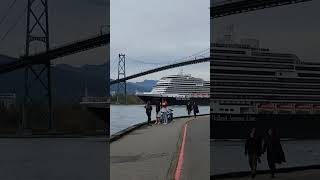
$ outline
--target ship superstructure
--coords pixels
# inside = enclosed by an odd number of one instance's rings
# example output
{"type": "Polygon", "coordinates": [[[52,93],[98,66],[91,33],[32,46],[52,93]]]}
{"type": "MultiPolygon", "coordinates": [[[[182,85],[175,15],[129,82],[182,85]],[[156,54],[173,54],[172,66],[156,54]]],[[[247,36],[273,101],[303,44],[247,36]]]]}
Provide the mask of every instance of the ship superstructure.
{"type": "Polygon", "coordinates": [[[190,75],[182,74],[172,75],[166,76],[161,78],[153,88],[151,92],[137,93],[135,94],[145,102],[149,101],[153,102],[161,100],[163,98],[170,102],[168,103],[174,105],[186,104],[188,100],[195,102],[199,104],[204,104],[209,105],[209,101],[210,83],[209,81],[205,81],[200,78],[195,78],[190,75]]]}

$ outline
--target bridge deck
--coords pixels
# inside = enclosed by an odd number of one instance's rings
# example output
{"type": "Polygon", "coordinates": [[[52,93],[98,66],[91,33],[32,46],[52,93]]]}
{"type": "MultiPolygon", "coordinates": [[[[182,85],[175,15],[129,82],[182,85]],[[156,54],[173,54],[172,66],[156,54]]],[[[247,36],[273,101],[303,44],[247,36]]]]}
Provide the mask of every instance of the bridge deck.
{"type": "Polygon", "coordinates": [[[124,82],[128,80],[143,76],[154,73],[169,69],[175,68],[188,65],[201,63],[208,62],[209,62],[211,58],[209,57],[204,57],[206,58],[193,59],[181,62],[174,63],[169,65],[167,65],[160,67],[149,70],[143,72],[128,76],[124,78],[119,79],[111,81],[110,84],[110,85],[119,83],[120,82],[124,82]]]}
{"type": "Polygon", "coordinates": [[[0,74],[5,73],[26,67],[26,66],[36,64],[44,64],[51,60],[65,56],[77,53],[91,49],[103,46],[109,43],[110,41],[110,34],[101,34],[96,36],[70,43],[67,43],[57,47],[52,48],[48,52],[44,52],[26,57],[22,57],[19,59],[8,57],[6,57],[13,60],[11,61],[10,61],[6,63],[1,63],[0,66],[0,74]]]}
{"type": "Polygon", "coordinates": [[[240,0],[234,1],[236,0],[231,1],[229,0],[230,1],[225,1],[226,3],[225,4],[213,5],[211,8],[210,13],[211,18],[217,18],[230,15],[237,14],[250,11],[255,11],[260,9],[269,8],[273,7],[286,5],[304,2],[310,1],[312,0],[270,0],[266,1],[256,0],[240,0]]]}

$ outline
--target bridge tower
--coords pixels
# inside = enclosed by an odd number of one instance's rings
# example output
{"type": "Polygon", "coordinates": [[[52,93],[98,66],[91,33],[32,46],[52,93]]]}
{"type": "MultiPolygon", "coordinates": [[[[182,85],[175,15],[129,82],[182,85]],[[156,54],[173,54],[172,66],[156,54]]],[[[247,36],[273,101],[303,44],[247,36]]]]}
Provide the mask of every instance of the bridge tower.
{"type": "MultiPolygon", "coordinates": [[[[44,126],[47,126],[49,130],[53,130],[53,116],[52,103],[51,80],[51,65],[49,59],[43,59],[42,62],[35,64],[28,65],[25,69],[25,82],[23,112],[23,116],[22,121],[20,126],[21,130],[32,129],[31,125],[35,120],[41,123],[49,123],[44,126]]],[[[28,0],[27,9],[26,47],[25,52],[25,58],[39,51],[49,51],[49,32],[48,9],[48,0],[28,0]]]]}
{"type": "MultiPolygon", "coordinates": [[[[122,78],[125,78],[126,77],[125,54],[119,54],[118,67],[118,80],[122,78]]],[[[127,105],[127,96],[126,85],[126,81],[122,81],[124,82],[119,82],[117,88],[117,103],[119,103],[119,97],[121,94],[122,91],[124,96],[125,102],[127,105]]]]}

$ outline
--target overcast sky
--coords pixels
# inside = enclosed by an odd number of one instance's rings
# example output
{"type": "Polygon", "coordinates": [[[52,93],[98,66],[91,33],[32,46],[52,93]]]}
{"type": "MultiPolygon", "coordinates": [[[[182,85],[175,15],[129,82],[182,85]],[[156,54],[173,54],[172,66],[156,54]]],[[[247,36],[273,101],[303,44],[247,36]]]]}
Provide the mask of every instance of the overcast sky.
{"type": "Polygon", "coordinates": [[[212,40],[216,38],[223,30],[227,25],[234,24],[235,35],[237,39],[244,38],[255,38],[260,40],[260,46],[266,48],[279,52],[285,52],[293,53],[299,56],[301,60],[308,61],[320,62],[320,53],[319,49],[320,45],[320,22],[317,20],[320,16],[320,1],[314,0],[313,1],[278,7],[240,14],[219,18],[212,21],[211,27],[213,33],[212,40]]]}
{"type": "MultiPolygon", "coordinates": [[[[109,24],[109,0],[76,0],[78,1],[70,0],[48,0],[49,8],[50,46],[58,46],[62,44],[89,37],[98,34],[100,31],[100,27],[109,24]]],[[[26,12],[27,0],[17,0],[15,4],[8,14],[7,18],[0,24],[0,54],[11,55],[9,56],[18,57],[24,53],[26,30],[26,12]],[[16,26],[3,41],[1,39],[4,35],[16,22],[18,22],[16,26]]],[[[93,50],[61,58],[54,61],[54,63],[63,63],[72,65],[95,64],[102,64],[107,62],[107,47],[102,47],[93,50]]],[[[14,0],[0,0],[0,21],[5,14],[8,8],[14,0]]]]}
{"type": "MultiPolygon", "coordinates": [[[[151,63],[167,63],[209,48],[210,46],[210,16],[209,12],[210,0],[111,0],[111,42],[110,46],[111,62],[111,77],[115,78],[117,74],[118,53],[125,53],[128,58],[126,59],[127,67],[127,76],[138,72],[156,67],[155,65],[145,64],[139,63],[135,60],[151,63]]],[[[163,76],[171,74],[175,74],[182,69],[184,73],[189,73],[196,77],[200,77],[209,80],[209,63],[203,63],[205,64],[193,65],[160,72],[132,80],[133,81],[141,81],[145,79],[159,79],[163,76]]]]}

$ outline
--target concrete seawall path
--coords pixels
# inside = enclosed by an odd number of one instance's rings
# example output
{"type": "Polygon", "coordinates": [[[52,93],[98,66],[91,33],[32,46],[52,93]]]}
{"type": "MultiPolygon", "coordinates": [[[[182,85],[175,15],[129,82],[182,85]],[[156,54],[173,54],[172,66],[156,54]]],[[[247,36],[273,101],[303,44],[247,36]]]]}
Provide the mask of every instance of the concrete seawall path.
{"type": "Polygon", "coordinates": [[[186,135],[186,141],[184,163],[182,173],[181,180],[208,180],[210,177],[210,140],[209,142],[210,134],[210,119],[207,115],[207,117],[199,118],[196,120],[188,122],[188,127],[186,135]]]}
{"type": "Polygon", "coordinates": [[[108,176],[108,167],[106,163],[108,160],[107,154],[109,149],[106,137],[89,137],[87,138],[0,138],[0,163],[0,179],[3,180],[67,180],[75,179],[80,180],[87,180],[91,179],[98,180],[105,180],[108,176]]]}
{"type": "MultiPolygon", "coordinates": [[[[307,170],[294,172],[286,173],[281,173],[275,175],[277,176],[273,179],[284,180],[303,180],[301,179],[310,180],[319,180],[320,178],[320,170],[316,170],[307,170]]],[[[269,174],[259,174],[254,178],[257,180],[267,180],[271,179],[269,174]]],[[[245,177],[237,178],[226,178],[222,180],[246,180],[253,179],[249,176],[245,177]]]]}
{"type": "MultiPolygon", "coordinates": [[[[182,134],[185,124],[190,121],[186,135],[184,157],[184,163],[182,166],[181,175],[181,179],[186,179],[185,176],[191,176],[189,170],[195,166],[203,166],[203,159],[207,160],[209,165],[209,140],[209,116],[203,116],[201,117],[197,117],[196,120],[191,120],[194,118],[179,118],[166,125],[161,125],[145,126],[133,131],[110,144],[110,160],[111,180],[125,179],[132,180],[147,180],[151,179],[156,180],[168,180],[173,179],[180,151],[180,146],[183,138],[182,134]],[[204,136],[207,137],[207,145],[203,142],[204,136]],[[200,153],[200,156],[191,156],[195,152],[200,153]],[[194,159],[198,158],[201,157],[197,162],[201,164],[194,163],[194,159]],[[196,146],[200,148],[193,149],[191,148],[196,146]],[[202,149],[204,152],[198,152],[202,149]]],[[[209,179],[209,166],[206,168],[208,172],[206,177],[209,179]]],[[[203,173],[203,171],[199,170],[191,174],[203,173]]]]}
{"type": "MultiPolygon", "coordinates": [[[[237,172],[249,171],[249,167],[247,158],[244,154],[244,141],[211,141],[210,145],[211,147],[211,155],[210,157],[212,162],[211,171],[211,175],[216,175],[228,173],[237,172]]],[[[320,140],[290,140],[281,142],[285,154],[287,162],[277,166],[277,168],[289,168],[310,166],[319,164],[320,156],[320,140]]],[[[267,160],[266,153],[261,158],[261,162],[258,166],[258,170],[268,170],[267,160]]]]}

